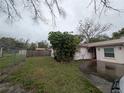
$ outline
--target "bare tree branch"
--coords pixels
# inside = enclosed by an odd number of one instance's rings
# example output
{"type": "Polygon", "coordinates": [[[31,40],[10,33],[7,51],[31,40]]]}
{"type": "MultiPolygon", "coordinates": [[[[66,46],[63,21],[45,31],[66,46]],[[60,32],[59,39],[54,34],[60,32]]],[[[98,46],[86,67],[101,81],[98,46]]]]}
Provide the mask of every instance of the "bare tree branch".
{"type": "Polygon", "coordinates": [[[64,15],[65,14],[61,7],[60,6],[58,2],[58,0],[49,0],[52,2],[50,3],[49,4],[48,0],[22,0],[18,1],[14,0],[0,0],[0,12],[5,14],[6,15],[8,20],[12,20],[11,21],[16,19],[17,18],[21,18],[21,15],[18,8],[16,7],[18,7],[17,4],[18,3],[24,4],[22,6],[25,8],[29,8],[30,6],[30,11],[32,8],[33,12],[32,14],[34,14],[33,17],[33,19],[37,20],[38,19],[42,19],[40,20],[44,21],[45,16],[42,15],[43,12],[41,8],[43,8],[40,6],[42,5],[40,4],[45,2],[49,9],[51,14],[52,19],[55,19],[56,16],[54,10],[56,5],[56,9],[57,9],[59,14],[62,15],[64,15]],[[16,1],[17,3],[15,3],[16,1]]]}
{"type": "Polygon", "coordinates": [[[99,23],[97,23],[91,19],[85,19],[85,21],[84,22],[80,21],[79,24],[78,30],[80,34],[81,37],[85,39],[87,43],[88,43],[91,38],[94,38],[104,33],[105,32],[110,30],[111,24],[107,24],[103,25],[99,23]]]}
{"type": "Polygon", "coordinates": [[[0,0],[1,4],[1,6],[0,4],[2,12],[6,14],[7,15],[7,19],[13,21],[14,20],[16,16],[20,18],[21,18],[20,14],[18,10],[15,5],[14,1],[12,0],[0,0]]]}
{"type": "Polygon", "coordinates": [[[88,6],[88,7],[92,4],[93,4],[95,13],[97,14],[98,13],[101,17],[101,15],[103,12],[104,10],[106,12],[107,9],[112,10],[119,12],[123,12],[119,9],[115,8],[111,6],[111,4],[110,0],[90,0],[90,2],[88,6]]]}
{"type": "MultiPolygon", "coordinates": [[[[41,3],[45,3],[50,11],[51,15],[51,18],[54,19],[56,18],[56,14],[62,15],[64,18],[66,15],[66,14],[62,7],[60,5],[59,0],[0,0],[0,13],[4,13],[10,21],[11,20],[18,18],[21,18],[21,16],[20,12],[18,8],[18,3],[23,5],[20,7],[23,8],[21,7],[28,8],[30,7],[31,10],[33,10],[33,19],[41,19],[43,22],[46,17],[47,19],[47,16],[43,16],[44,12],[41,8],[42,8],[41,5],[41,3]],[[55,10],[55,8],[58,12],[57,14],[55,10]]],[[[88,6],[90,6],[92,3],[94,6],[94,10],[96,14],[99,10],[100,11],[100,15],[103,14],[101,13],[107,9],[110,9],[116,11],[121,12],[120,10],[115,8],[111,6],[111,4],[110,0],[89,0],[90,2],[88,6]]]]}

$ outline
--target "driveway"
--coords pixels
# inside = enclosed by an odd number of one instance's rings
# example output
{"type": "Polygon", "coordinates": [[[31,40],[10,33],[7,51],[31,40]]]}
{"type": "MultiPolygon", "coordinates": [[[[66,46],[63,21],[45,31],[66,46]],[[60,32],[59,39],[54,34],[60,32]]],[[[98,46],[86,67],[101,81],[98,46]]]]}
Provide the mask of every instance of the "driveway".
{"type": "Polygon", "coordinates": [[[120,80],[120,87],[121,93],[124,93],[124,78],[123,76],[120,80]]]}
{"type": "Polygon", "coordinates": [[[93,70],[91,69],[92,68],[87,66],[89,65],[85,64],[81,64],[80,67],[81,72],[82,70],[83,75],[85,75],[88,80],[101,91],[104,93],[111,93],[112,82],[110,82],[107,80],[98,76],[99,75],[95,75],[96,72],[94,71],[96,71],[94,67],[93,66],[93,70]],[[89,69],[87,68],[91,68],[89,69]]]}

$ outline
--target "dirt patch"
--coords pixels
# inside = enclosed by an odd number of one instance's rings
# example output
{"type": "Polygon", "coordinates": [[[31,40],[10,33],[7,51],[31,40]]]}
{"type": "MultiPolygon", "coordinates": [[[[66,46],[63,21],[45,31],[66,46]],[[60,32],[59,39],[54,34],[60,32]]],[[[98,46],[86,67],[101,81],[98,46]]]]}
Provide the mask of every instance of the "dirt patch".
{"type": "Polygon", "coordinates": [[[0,84],[4,82],[5,82],[6,78],[10,75],[20,67],[25,63],[23,62],[21,62],[17,64],[13,64],[9,66],[8,67],[1,70],[0,71],[0,84]]]}
{"type": "Polygon", "coordinates": [[[0,93],[31,93],[33,92],[28,92],[23,89],[20,85],[14,85],[10,83],[5,79],[20,67],[25,64],[23,63],[25,62],[19,62],[21,63],[11,65],[4,69],[0,71],[0,93]]]}
{"type": "Polygon", "coordinates": [[[0,84],[0,93],[31,93],[33,92],[28,92],[23,89],[20,85],[12,85],[9,83],[4,83],[0,84]]]}

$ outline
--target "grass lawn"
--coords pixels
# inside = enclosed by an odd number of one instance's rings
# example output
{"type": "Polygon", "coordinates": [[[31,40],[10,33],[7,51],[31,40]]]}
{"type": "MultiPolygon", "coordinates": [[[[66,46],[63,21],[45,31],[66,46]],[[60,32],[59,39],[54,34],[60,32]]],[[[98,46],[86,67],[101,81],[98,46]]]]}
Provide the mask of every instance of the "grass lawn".
{"type": "Polygon", "coordinates": [[[22,59],[22,56],[15,54],[17,55],[13,54],[4,54],[4,56],[2,57],[0,57],[0,70],[6,68],[8,66],[18,62],[22,59]]]}
{"type": "Polygon", "coordinates": [[[12,74],[8,79],[10,81],[14,84],[21,84],[24,88],[28,90],[32,90],[33,92],[34,93],[101,93],[101,92],[87,81],[83,76],[79,69],[80,62],[76,62],[65,64],[56,63],[52,58],[48,57],[31,57],[33,58],[28,58],[26,63],[12,74]]]}

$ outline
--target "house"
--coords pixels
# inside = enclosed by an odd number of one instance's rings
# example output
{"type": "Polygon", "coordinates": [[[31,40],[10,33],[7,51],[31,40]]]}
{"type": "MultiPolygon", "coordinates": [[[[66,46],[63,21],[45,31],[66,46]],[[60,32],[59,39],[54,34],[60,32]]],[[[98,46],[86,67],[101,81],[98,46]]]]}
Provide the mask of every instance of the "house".
{"type": "Polygon", "coordinates": [[[54,51],[51,47],[50,51],[51,49],[51,55],[50,53],[51,57],[54,57],[54,51]]]}
{"type": "Polygon", "coordinates": [[[27,52],[27,50],[25,49],[20,49],[19,51],[19,55],[21,55],[26,56],[27,52]]]}
{"type": "Polygon", "coordinates": [[[96,60],[97,70],[98,72],[109,73],[113,75],[119,76],[124,75],[124,38],[120,38],[120,39],[111,40],[99,42],[93,43],[84,44],[80,44],[79,50],[75,53],[74,60],[78,60],[82,59],[86,60],[87,59],[91,60],[92,59],[96,60]]]}
{"type": "MultiPolygon", "coordinates": [[[[98,42],[85,44],[84,43],[79,45],[79,46],[76,52],[75,51],[74,60],[91,60],[87,62],[90,62],[92,65],[92,61],[96,66],[97,72],[109,75],[113,77],[119,77],[123,75],[124,75],[124,38],[119,38],[121,39],[117,39],[105,41],[98,42]]],[[[54,51],[52,49],[51,56],[54,57],[54,54],[53,56],[54,51]]]]}

